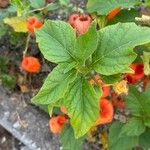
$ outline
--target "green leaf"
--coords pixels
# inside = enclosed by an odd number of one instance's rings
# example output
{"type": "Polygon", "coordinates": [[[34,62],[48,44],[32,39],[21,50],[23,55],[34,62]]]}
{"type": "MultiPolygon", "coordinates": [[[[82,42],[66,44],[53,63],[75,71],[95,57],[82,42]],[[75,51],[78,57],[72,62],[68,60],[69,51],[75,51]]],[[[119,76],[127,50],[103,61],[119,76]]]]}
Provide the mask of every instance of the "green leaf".
{"type": "Polygon", "coordinates": [[[73,55],[72,56],[72,52],[74,49],[76,41],[76,33],[75,31],[69,24],[62,21],[47,21],[44,25],[40,30],[36,30],[36,39],[39,45],[41,51],[45,58],[50,61],[55,63],[66,62],[68,61],[69,62],[75,59],[73,55]]]}
{"type": "Polygon", "coordinates": [[[68,63],[66,63],[67,67],[65,68],[64,69],[64,73],[66,73],[71,70],[77,66],[77,63],[73,61],[74,62],[68,63]]]}
{"type": "Polygon", "coordinates": [[[131,71],[128,66],[135,60],[136,56],[132,49],[136,46],[144,44],[150,42],[150,28],[137,26],[135,23],[119,23],[114,25],[108,26],[104,28],[99,31],[99,41],[97,49],[94,54],[93,57],[93,61],[92,65],[97,72],[102,74],[105,75],[111,75],[121,73],[126,73],[131,71]]]}
{"type": "Polygon", "coordinates": [[[134,48],[134,51],[137,55],[137,57],[135,61],[133,62],[141,62],[142,61],[141,56],[142,56],[144,51],[149,52],[150,52],[150,50],[147,45],[149,45],[149,43],[147,44],[138,46],[134,48]]]}
{"type": "Polygon", "coordinates": [[[150,127],[150,114],[149,116],[150,102],[149,103],[150,99],[149,101],[150,94],[149,90],[150,92],[150,84],[148,84],[146,91],[144,93],[145,96],[146,94],[145,98],[146,100],[145,105],[146,105],[148,106],[144,109],[149,109],[144,111],[146,111],[144,118],[144,124],[148,127],[150,127]]]}
{"type": "MultiPolygon", "coordinates": [[[[58,108],[59,107],[60,108],[61,107],[63,103],[63,99],[60,99],[60,100],[54,103],[50,103],[48,106],[48,112],[50,116],[51,117],[53,113],[55,113],[56,108],[55,110],[56,106],[58,108]]],[[[60,109],[59,112],[58,114],[60,114],[60,109]]],[[[58,109],[57,108],[57,110],[58,110],[58,109]]]]}
{"type": "Polygon", "coordinates": [[[102,91],[101,87],[94,85],[93,87],[97,95],[97,97],[99,97],[100,99],[102,92],[102,91]]]}
{"type": "Polygon", "coordinates": [[[66,67],[66,64],[60,64],[55,68],[53,70],[48,76],[39,92],[32,100],[34,103],[41,104],[47,104],[54,103],[63,98],[68,89],[69,84],[74,81],[74,80],[76,76],[76,71],[74,70],[70,70],[69,72],[65,73],[63,72],[65,67],[66,67]]]}
{"type": "Polygon", "coordinates": [[[39,104],[41,105],[35,105],[37,106],[42,110],[47,113],[49,113],[48,109],[48,105],[43,105],[39,104]]]}
{"type": "Polygon", "coordinates": [[[121,81],[121,74],[115,74],[117,75],[104,76],[106,75],[101,75],[102,81],[107,84],[113,84],[119,81],[120,79],[121,81]]]}
{"type": "Polygon", "coordinates": [[[80,63],[82,60],[83,62],[96,50],[98,42],[98,36],[96,28],[96,22],[93,22],[88,31],[88,32],[82,35],[77,38],[76,47],[73,53],[74,53],[74,56],[79,59],[80,63]]]}
{"type": "Polygon", "coordinates": [[[51,104],[49,104],[48,107],[48,112],[50,116],[51,117],[53,113],[53,108],[55,107],[51,104]]]}
{"type": "Polygon", "coordinates": [[[144,0],[144,2],[146,6],[150,6],[150,0],[144,0]]]}
{"type": "Polygon", "coordinates": [[[138,136],[142,134],[145,130],[146,128],[142,119],[140,118],[131,118],[127,121],[128,122],[124,124],[121,130],[120,137],[122,134],[126,134],[128,136],[138,136]]]}
{"type": "Polygon", "coordinates": [[[121,131],[123,124],[122,124],[118,122],[114,122],[111,127],[109,131],[110,131],[109,134],[109,138],[108,149],[111,150],[132,150],[133,147],[137,145],[138,141],[138,137],[134,136],[129,136],[131,137],[126,136],[126,135],[119,137],[119,135],[121,131]]]}
{"type": "Polygon", "coordinates": [[[134,6],[134,5],[139,3],[141,1],[139,0],[106,0],[108,1],[100,0],[88,0],[87,7],[89,12],[92,13],[96,12],[99,15],[106,15],[112,10],[115,8],[119,7],[124,8],[128,8],[134,6]]]}
{"type": "Polygon", "coordinates": [[[74,135],[74,132],[71,126],[67,124],[64,128],[62,132],[61,131],[60,140],[63,147],[63,150],[82,150],[82,146],[84,138],[76,139],[74,135]]]}
{"type": "Polygon", "coordinates": [[[71,124],[73,127],[75,133],[75,137],[77,138],[81,137],[87,133],[91,127],[95,125],[96,120],[98,119],[99,113],[99,97],[97,93],[95,92],[93,87],[89,84],[87,80],[82,77],[78,76],[78,78],[70,85],[69,90],[66,95],[65,97],[65,101],[64,102],[67,109],[69,113],[69,117],[71,118],[71,124]]]}
{"type": "Polygon", "coordinates": [[[149,149],[150,147],[150,128],[147,128],[145,132],[139,137],[139,144],[143,147],[147,149],[149,149]]]}
{"type": "Polygon", "coordinates": [[[68,24],[62,21],[47,21],[43,27],[42,29],[36,31],[37,41],[39,45],[41,51],[46,59],[53,62],[57,63],[66,62],[72,63],[74,61],[79,62],[83,64],[88,57],[96,50],[98,39],[97,40],[98,37],[96,27],[96,23],[94,22],[89,29],[88,32],[80,36],[76,39],[76,33],[74,29],[68,24]]]}
{"type": "Polygon", "coordinates": [[[150,52],[143,52],[143,56],[142,57],[144,64],[144,74],[146,75],[150,75],[150,52]]]}
{"type": "MultiPolygon", "coordinates": [[[[143,93],[143,95],[147,97],[147,98],[150,97],[150,91],[149,93],[150,89],[150,84],[149,82],[147,88],[143,93]]],[[[149,102],[150,100],[147,99],[146,101],[149,102]]]]}
{"type": "Polygon", "coordinates": [[[149,85],[145,92],[140,92],[135,88],[137,87],[131,86],[130,85],[129,92],[129,93],[127,97],[125,97],[126,101],[126,106],[127,108],[133,115],[141,117],[143,119],[144,123],[146,126],[150,126],[150,98],[149,100],[150,94],[150,85],[149,85]]]}
{"type": "Polygon", "coordinates": [[[126,106],[128,110],[130,110],[131,113],[137,116],[141,116],[142,112],[143,114],[144,112],[143,113],[144,109],[143,103],[140,97],[139,98],[140,94],[135,87],[131,86],[129,92],[128,96],[126,98],[125,96],[126,102],[126,106]]]}
{"type": "Polygon", "coordinates": [[[30,6],[34,8],[40,8],[44,7],[46,3],[45,0],[29,0],[30,2],[30,6]]]}

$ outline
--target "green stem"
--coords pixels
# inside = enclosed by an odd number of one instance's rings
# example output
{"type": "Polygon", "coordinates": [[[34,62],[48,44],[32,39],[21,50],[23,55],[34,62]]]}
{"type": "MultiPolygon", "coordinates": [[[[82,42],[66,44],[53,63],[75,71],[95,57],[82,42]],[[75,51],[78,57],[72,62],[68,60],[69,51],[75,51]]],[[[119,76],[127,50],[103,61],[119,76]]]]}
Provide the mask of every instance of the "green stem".
{"type": "Polygon", "coordinates": [[[29,46],[29,44],[31,37],[31,33],[29,33],[27,37],[26,44],[25,48],[23,52],[23,57],[25,57],[29,46]]]}
{"type": "Polygon", "coordinates": [[[48,7],[46,6],[41,8],[35,9],[34,9],[25,13],[24,15],[36,12],[37,11],[42,11],[48,7]]]}
{"type": "Polygon", "coordinates": [[[93,79],[97,86],[101,87],[97,80],[95,79],[95,75],[93,74],[91,69],[87,68],[89,67],[85,65],[86,66],[80,66],[82,67],[78,66],[77,68],[78,72],[79,72],[83,75],[86,76],[90,76],[91,79],[93,79]]]}

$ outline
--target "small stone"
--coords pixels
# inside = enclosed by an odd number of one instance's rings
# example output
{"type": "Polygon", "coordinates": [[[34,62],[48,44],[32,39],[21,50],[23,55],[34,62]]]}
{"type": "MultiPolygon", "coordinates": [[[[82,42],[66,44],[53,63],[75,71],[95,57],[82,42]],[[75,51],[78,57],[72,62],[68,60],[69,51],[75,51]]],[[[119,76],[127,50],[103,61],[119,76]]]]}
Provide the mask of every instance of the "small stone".
{"type": "Polygon", "coordinates": [[[20,129],[21,127],[20,123],[18,121],[13,124],[13,128],[15,128],[16,130],[16,128],[20,129]]]}
{"type": "Polygon", "coordinates": [[[1,145],[2,144],[6,141],[6,137],[3,137],[1,141],[1,145]]]}
{"type": "Polygon", "coordinates": [[[5,117],[9,117],[10,113],[11,112],[5,112],[4,115],[5,117]]]}
{"type": "Polygon", "coordinates": [[[30,145],[34,148],[38,148],[37,147],[35,143],[33,143],[30,145]]]}

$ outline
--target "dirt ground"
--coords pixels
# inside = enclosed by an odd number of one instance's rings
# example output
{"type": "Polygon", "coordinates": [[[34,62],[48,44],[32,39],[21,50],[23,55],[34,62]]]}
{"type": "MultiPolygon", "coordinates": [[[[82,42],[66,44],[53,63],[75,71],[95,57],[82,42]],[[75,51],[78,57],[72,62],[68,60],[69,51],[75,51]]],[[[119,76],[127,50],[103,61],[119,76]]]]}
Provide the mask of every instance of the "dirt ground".
{"type": "Polygon", "coordinates": [[[28,150],[30,149],[26,149],[26,147],[20,142],[15,138],[7,131],[2,127],[0,125],[0,150],[28,150]]]}

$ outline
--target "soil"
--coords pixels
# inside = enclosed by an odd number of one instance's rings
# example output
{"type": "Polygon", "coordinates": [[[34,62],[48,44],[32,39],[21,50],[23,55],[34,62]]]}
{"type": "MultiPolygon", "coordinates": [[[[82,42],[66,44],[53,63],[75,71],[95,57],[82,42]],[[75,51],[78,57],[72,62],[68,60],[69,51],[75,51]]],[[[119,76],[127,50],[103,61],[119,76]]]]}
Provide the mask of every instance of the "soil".
{"type": "Polygon", "coordinates": [[[7,131],[2,127],[0,125],[0,150],[28,150],[24,148],[27,148],[19,141],[15,138],[7,131]]]}

